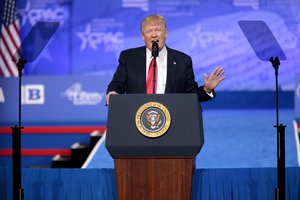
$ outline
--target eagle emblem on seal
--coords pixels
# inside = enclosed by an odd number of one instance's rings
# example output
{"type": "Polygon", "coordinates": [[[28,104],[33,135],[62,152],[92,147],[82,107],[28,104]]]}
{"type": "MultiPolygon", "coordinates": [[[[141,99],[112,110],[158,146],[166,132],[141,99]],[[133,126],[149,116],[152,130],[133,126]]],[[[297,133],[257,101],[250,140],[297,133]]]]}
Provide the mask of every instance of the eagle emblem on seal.
{"type": "Polygon", "coordinates": [[[150,129],[155,129],[159,127],[159,126],[162,122],[162,120],[160,118],[160,114],[158,112],[154,111],[150,111],[150,112],[146,114],[147,119],[147,123],[148,127],[152,128],[150,129]]]}

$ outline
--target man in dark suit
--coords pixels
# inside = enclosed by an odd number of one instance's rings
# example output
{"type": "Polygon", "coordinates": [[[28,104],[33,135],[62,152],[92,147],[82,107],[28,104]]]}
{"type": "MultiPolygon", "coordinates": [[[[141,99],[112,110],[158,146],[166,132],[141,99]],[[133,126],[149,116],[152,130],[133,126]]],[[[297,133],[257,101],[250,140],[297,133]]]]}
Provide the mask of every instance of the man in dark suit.
{"type": "Polygon", "coordinates": [[[149,84],[154,84],[149,80],[153,78],[153,73],[151,65],[153,66],[153,60],[151,52],[153,41],[158,43],[159,54],[156,60],[157,65],[156,70],[156,81],[154,93],[160,94],[167,93],[197,93],[200,102],[209,100],[215,97],[214,90],[221,81],[225,79],[223,68],[216,67],[210,75],[204,74],[204,85],[199,87],[195,79],[193,70],[191,57],[179,51],[170,48],[165,45],[165,43],[168,32],[165,19],[159,15],[152,15],[143,19],[140,30],[145,46],[122,51],[119,58],[119,64],[111,82],[108,86],[106,98],[107,106],[109,103],[109,97],[113,94],[121,94],[125,93],[129,94],[146,93],[150,94],[154,91],[149,91],[149,84]]]}

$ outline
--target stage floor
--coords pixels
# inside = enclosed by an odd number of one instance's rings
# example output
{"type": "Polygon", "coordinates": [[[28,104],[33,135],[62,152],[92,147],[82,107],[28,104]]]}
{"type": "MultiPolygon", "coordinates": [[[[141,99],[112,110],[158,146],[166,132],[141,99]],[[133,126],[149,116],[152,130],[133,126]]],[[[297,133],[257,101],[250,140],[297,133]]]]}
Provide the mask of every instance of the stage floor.
{"type": "MultiPolygon", "coordinates": [[[[203,113],[204,121],[205,143],[196,160],[196,169],[193,177],[192,200],[222,200],[249,199],[264,200],[275,199],[275,192],[277,178],[276,159],[277,159],[276,146],[276,130],[273,126],[275,123],[275,111],[271,110],[205,110],[203,113]]],[[[117,199],[117,193],[113,161],[105,147],[105,137],[102,137],[95,147],[86,164],[85,169],[64,169],[26,168],[22,169],[22,184],[24,189],[25,199],[37,200],[42,199],[48,200],[52,199],[81,200],[98,199],[113,200],[117,199]]],[[[300,193],[300,168],[297,163],[297,157],[295,140],[293,128],[294,110],[280,110],[280,123],[287,125],[286,132],[286,200],[293,200],[299,199],[300,193]]],[[[0,168],[0,199],[8,200],[12,200],[12,168],[0,168]]]]}
{"type": "MultiPolygon", "coordinates": [[[[196,168],[202,169],[219,168],[252,168],[273,167],[277,167],[277,151],[276,128],[272,127],[276,124],[276,114],[275,110],[267,109],[247,110],[203,110],[203,117],[205,141],[203,148],[196,158],[196,168]]],[[[279,120],[281,124],[286,125],[285,137],[286,159],[286,167],[298,166],[296,146],[293,127],[294,113],[294,109],[284,109],[279,112],[280,116],[279,120]]],[[[105,148],[105,142],[104,137],[97,145],[85,166],[87,168],[113,168],[113,160],[105,148]]]]}

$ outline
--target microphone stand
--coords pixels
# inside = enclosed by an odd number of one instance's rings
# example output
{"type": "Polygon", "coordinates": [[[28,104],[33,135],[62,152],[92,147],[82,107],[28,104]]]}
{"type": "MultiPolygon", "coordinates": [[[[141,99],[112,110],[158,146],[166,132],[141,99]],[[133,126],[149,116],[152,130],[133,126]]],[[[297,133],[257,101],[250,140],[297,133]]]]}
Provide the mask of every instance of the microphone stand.
{"type": "Polygon", "coordinates": [[[21,184],[21,131],[24,127],[21,126],[21,88],[22,76],[22,72],[27,61],[26,59],[19,59],[17,63],[18,71],[18,81],[19,79],[18,92],[19,97],[18,100],[18,106],[19,111],[18,116],[18,126],[11,127],[12,131],[12,137],[13,157],[13,200],[22,200],[24,199],[24,195],[23,190],[21,184]]]}
{"type": "Polygon", "coordinates": [[[153,92],[151,93],[155,94],[156,92],[156,86],[155,88],[156,84],[156,80],[157,82],[156,77],[156,56],[154,56],[153,59],[154,59],[153,68],[153,74],[154,72],[153,76],[153,80],[152,80],[153,82],[152,86],[153,86],[152,90],[153,92]]]}
{"type": "Polygon", "coordinates": [[[278,78],[278,71],[280,63],[280,62],[277,56],[274,61],[273,57],[271,57],[269,61],[271,62],[274,69],[275,69],[276,89],[276,125],[273,127],[276,127],[277,131],[277,186],[275,190],[275,199],[278,200],[284,200],[285,198],[285,128],[286,126],[282,124],[279,124],[279,99],[278,78]]]}
{"type": "Polygon", "coordinates": [[[153,66],[153,75],[152,84],[153,82],[152,87],[153,85],[152,90],[152,94],[155,94],[156,92],[156,66],[157,66],[156,59],[158,57],[159,51],[159,47],[157,42],[155,40],[152,44],[152,55],[154,60],[152,61],[154,61],[153,66]]]}

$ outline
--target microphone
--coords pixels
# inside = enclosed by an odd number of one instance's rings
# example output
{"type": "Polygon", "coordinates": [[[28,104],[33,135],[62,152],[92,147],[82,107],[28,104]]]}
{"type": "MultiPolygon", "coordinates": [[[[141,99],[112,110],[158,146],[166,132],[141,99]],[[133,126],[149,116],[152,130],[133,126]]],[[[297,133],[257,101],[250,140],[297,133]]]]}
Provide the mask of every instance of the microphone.
{"type": "Polygon", "coordinates": [[[156,58],[157,57],[158,57],[159,52],[158,48],[159,50],[158,45],[159,44],[155,41],[153,41],[152,46],[152,56],[156,58]]]}
{"type": "Polygon", "coordinates": [[[152,87],[153,85],[152,92],[154,95],[156,92],[156,75],[155,77],[156,73],[156,57],[158,57],[159,52],[158,48],[159,49],[157,41],[153,41],[152,44],[152,56],[154,61],[153,66],[153,78],[152,83],[153,81],[152,87]]]}

